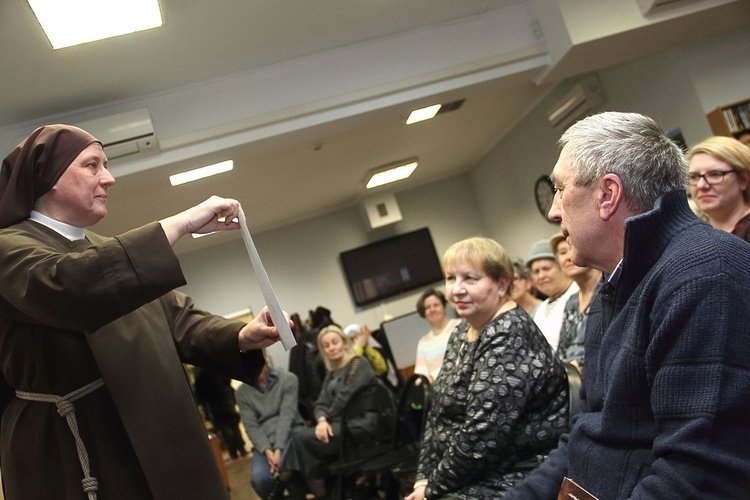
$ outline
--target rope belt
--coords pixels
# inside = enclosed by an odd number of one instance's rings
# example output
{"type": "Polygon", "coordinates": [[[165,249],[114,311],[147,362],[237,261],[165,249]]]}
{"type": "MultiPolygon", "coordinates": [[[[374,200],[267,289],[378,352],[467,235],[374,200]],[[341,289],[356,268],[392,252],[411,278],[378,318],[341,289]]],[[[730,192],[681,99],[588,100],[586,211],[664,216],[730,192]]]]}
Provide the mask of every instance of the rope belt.
{"type": "Polygon", "coordinates": [[[96,492],[98,489],[98,482],[96,478],[90,476],[90,470],[88,454],[79,433],[73,402],[90,393],[99,388],[104,386],[104,381],[100,378],[64,396],[60,396],[52,394],[33,393],[17,390],[15,395],[21,399],[40,402],[53,403],[57,406],[58,414],[66,419],[75,441],[79,460],[82,468],[84,477],[82,481],[83,490],[87,493],[89,500],[96,500],[96,492]]]}

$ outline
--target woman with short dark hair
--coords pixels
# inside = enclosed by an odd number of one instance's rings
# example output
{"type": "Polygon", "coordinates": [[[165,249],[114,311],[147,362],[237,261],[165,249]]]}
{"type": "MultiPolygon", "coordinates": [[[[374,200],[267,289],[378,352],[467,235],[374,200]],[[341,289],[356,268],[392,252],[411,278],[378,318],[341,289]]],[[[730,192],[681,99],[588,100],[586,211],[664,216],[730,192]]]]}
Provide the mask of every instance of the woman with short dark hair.
{"type": "Polygon", "coordinates": [[[417,303],[417,310],[420,316],[426,319],[431,324],[431,330],[419,339],[417,349],[414,373],[424,375],[432,382],[436,377],[441,367],[449,337],[454,328],[459,324],[460,320],[447,318],[446,310],[447,302],[443,292],[430,288],[423,293],[417,303]]]}

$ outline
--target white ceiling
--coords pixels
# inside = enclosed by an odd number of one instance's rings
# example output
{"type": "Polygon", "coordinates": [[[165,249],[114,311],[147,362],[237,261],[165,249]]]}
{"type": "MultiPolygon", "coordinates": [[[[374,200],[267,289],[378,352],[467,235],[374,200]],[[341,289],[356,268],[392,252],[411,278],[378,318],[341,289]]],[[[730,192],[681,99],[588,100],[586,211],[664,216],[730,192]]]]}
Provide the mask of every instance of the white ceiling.
{"type": "MultiPolygon", "coordinates": [[[[252,231],[266,230],[355,203],[365,195],[363,181],[367,170],[417,155],[421,164],[411,179],[389,189],[406,189],[468,170],[560,80],[651,53],[700,35],[750,22],[749,0],[681,0],[671,12],[643,18],[634,0],[599,0],[595,3],[562,0],[160,0],[165,25],[160,28],[53,52],[25,0],[0,2],[0,145],[7,151],[37,125],[52,122],[75,123],[137,108],[148,107],[162,150],[148,157],[111,162],[118,182],[110,192],[110,215],[95,228],[101,234],[116,234],[140,224],[170,215],[216,193],[241,200],[252,231]],[[230,158],[236,162],[234,172],[174,188],[167,183],[168,174],[230,158]],[[462,108],[408,128],[403,120],[415,107],[465,98],[462,108]]],[[[191,251],[235,238],[236,233],[180,242],[178,252],[191,251]]]]}

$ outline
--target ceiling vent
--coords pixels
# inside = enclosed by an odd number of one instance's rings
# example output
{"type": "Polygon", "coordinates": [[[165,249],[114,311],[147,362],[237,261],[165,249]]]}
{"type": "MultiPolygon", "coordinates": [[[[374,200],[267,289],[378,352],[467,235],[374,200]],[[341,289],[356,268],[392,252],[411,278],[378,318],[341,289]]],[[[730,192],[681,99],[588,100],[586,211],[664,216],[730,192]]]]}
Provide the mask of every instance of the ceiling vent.
{"type": "Polygon", "coordinates": [[[562,133],[571,125],[580,119],[588,115],[595,108],[604,102],[604,97],[602,88],[596,76],[591,76],[577,83],[553,108],[548,111],[548,119],[551,125],[557,130],[562,133]]]}
{"type": "Polygon", "coordinates": [[[90,133],[102,143],[108,160],[155,152],[159,149],[150,115],[146,108],[116,114],[75,124],[90,133]]]}

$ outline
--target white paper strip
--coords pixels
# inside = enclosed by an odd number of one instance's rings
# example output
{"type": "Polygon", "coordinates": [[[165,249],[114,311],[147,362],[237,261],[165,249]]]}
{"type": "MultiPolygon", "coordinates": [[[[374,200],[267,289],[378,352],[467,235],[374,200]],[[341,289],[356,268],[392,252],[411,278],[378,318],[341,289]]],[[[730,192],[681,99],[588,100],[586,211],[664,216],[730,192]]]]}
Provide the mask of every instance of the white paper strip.
{"type": "Polygon", "coordinates": [[[244,242],[246,247],[253,267],[258,278],[260,287],[265,301],[274,324],[279,330],[281,343],[287,351],[297,344],[283,311],[274,292],[266,271],[261,260],[248,229],[244,213],[241,209],[239,216],[239,222],[244,242]]]}

